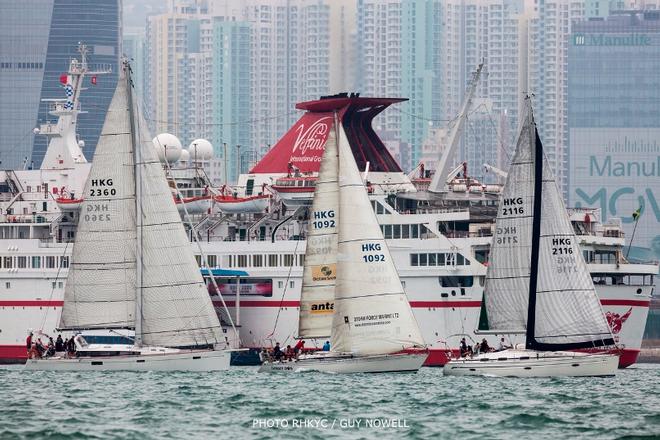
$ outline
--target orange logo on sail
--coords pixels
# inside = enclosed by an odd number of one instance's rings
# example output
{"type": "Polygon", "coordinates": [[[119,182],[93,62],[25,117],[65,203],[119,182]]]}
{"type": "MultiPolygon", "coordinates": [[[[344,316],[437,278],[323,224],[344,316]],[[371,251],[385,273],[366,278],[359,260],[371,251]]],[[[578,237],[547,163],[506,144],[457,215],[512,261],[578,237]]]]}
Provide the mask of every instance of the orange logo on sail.
{"type": "Polygon", "coordinates": [[[312,281],[327,281],[336,279],[336,264],[331,264],[327,265],[316,266],[312,267],[312,281]]]}

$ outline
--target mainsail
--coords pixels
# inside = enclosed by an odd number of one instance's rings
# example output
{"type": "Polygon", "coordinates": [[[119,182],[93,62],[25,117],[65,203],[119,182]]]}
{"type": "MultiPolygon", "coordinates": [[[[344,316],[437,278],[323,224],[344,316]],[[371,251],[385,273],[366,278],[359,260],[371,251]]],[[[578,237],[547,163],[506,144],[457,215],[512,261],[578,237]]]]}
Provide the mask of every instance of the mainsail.
{"type": "Polygon", "coordinates": [[[561,197],[539,138],[528,97],[528,113],[520,135],[499,208],[485,288],[485,296],[491,330],[526,330],[526,348],[540,350],[561,350],[610,345],[614,342],[561,197]]]}
{"type": "Polygon", "coordinates": [[[339,126],[339,219],[337,269],[335,296],[335,311],[333,319],[331,351],[343,353],[350,352],[364,355],[393,353],[416,346],[423,346],[424,342],[403,289],[391,256],[384,239],[364,186],[344,130],[339,126]]]}
{"type": "Polygon", "coordinates": [[[331,333],[334,306],[337,254],[338,192],[338,157],[337,142],[338,122],[335,117],[334,126],[327,138],[315,190],[310,216],[303,274],[303,281],[301,293],[298,336],[302,338],[329,338],[331,333]]]}
{"type": "Polygon", "coordinates": [[[86,186],[77,238],[66,288],[62,324],[66,328],[90,328],[135,327],[137,343],[175,347],[213,344],[222,340],[221,327],[189,244],[161,165],[156,156],[144,119],[138,114],[131,91],[130,79],[127,74],[119,83],[108,113],[86,186]]]}
{"type": "Polygon", "coordinates": [[[64,294],[64,302],[60,325],[62,329],[107,328],[135,327],[136,227],[136,206],[134,165],[128,89],[121,81],[112,98],[95,152],[93,164],[83,192],[84,200],[81,207],[75,243],[64,294]]]}

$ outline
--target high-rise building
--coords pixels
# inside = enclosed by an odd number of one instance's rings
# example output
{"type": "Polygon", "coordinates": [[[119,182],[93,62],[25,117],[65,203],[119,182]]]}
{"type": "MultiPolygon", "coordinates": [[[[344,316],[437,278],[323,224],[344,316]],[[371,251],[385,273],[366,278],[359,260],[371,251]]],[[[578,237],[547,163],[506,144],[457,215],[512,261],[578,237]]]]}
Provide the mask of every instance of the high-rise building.
{"type": "Polygon", "coordinates": [[[143,28],[124,28],[122,43],[123,53],[131,63],[133,83],[135,83],[137,95],[142,104],[144,100],[145,80],[145,69],[147,65],[145,47],[145,36],[143,28]]]}
{"type": "Polygon", "coordinates": [[[568,47],[568,118],[569,160],[566,168],[569,184],[569,205],[599,207],[604,221],[617,216],[623,223],[627,241],[634,248],[629,257],[650,260],[660,260],[660,120],[658,116],[660,105],[660,12],[628,12],[610,13],[606,19],[583,21],[574,24],[568,47]],[[642,208],[637,222],[633,216],[633,212],[642,208]]]}
{"type": "Polygon", "coordinates": [[[442,2],[438,0],[386,0],[358,0],[357,45],[359,55],[356,72],[358,89],[364,95],[388,97],[404,97],[410,100],[378,116],[376,123],[382,130],[410,147],[410,163],[400,164],[405,170],[414,167],[421,157],[421,146],[430,126],[429,122],[440,113],[440,96],[437,92],[441,83],[441,59],[440,55],[442,22],[441,15],[442,2]]]}
{"type": "Polygon", "coordinates": [[[91,67],[113,68],[111,74],[99,76],[96,85],[86,84],[88,88],[81,97],[81,109],[87,112],[78,115],[78,129],[81,139],[85,141],[84,153],[91,160],[104,119],[105,114],[116,85],[121,43],[121,6],[119,0],[28,0],[17,2],[10,0],[0,0],[0,94],[3,104],[0,108],[0,159],[2,168],[13,168],[25,166],[39,166],[45,153],[47,139],[42,136],[35,136],[33,130],[39,123],[54,119],[48,112],[48,105],[40,99],[64,98],[64,91],[59,78],[68,69],[70,58],[80,58],[77,49],[80,42],[89,47],[88,61],[91,67]]]}

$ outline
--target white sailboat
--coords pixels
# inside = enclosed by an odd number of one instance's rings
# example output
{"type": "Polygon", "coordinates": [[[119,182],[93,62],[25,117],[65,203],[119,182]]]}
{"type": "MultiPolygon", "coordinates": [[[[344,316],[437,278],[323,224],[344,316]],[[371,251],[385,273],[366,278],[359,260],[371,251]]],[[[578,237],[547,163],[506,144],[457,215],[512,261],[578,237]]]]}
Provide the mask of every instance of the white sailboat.
{"type": "Polygon", "coordinates": [[[158,158],[151,142],[145,121],[135,108],[129,67],[126,63],[108,111],[85,188],[71,265],[65,290],[60,330],[75,332],[76,356],[58,356],[42,359],[28,359],[25,368],[29,370],[66,370],[211,371],[229,369],[230,351],[219,348],[224,342],[220,324],[198,268],[158,158]],[[109,335],[123,335],[124,344],[93,343],[93,336],[104,330],[109,335]],[[127,330],[135,332],[132,345],[126,337],[127,330]]]}
{"type": "Polygon", "coordinates": [[[326,143],[310,215],[311,223],[305,257],[299,324],[299,338],[330,338],[331,350],[300,355],[295,361],[266,361],[259,371],[296,371],[313,370],[339,373],[417,371],[428,356],[424,343],[376,218],[343,128],[335,116],[334,127],[326,143]]]}
{"type": "Polygon", "coordinates": [[[503,199],[499,206],[484,293],[490,334],[526,334],[525,347],[486,353],[451,361],[444,368],[444,373],[451,375],[483,375],[529,377],[572,376],[601,376],[614,375],[618,364],[618,355],[567,351],[596,349],[605,351],[605,347],[614,346],[614,340],[604,315],[561,197],[542,146],[533,117],[530,97],[526,99],[528,109],[503,192],[503,199]]]}

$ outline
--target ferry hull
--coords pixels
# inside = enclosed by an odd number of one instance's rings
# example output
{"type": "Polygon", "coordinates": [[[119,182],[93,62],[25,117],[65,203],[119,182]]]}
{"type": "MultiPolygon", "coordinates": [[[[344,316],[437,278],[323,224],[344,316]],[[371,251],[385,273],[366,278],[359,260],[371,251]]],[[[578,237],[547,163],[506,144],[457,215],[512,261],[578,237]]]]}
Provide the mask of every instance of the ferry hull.
{"type": "Polygon", "coordinates": [[[366,356],[312,356],[289,362],[266,362],[260,367],[259,372],[294,372],[315,371],[344,374],[349,373],[374,373],[397,372],[417,372],[427,358],[428,352],[414,354],[410,353],[386,355],[366,356]]]}
{"type": "Polygon", "coordinates": [[[224,351],[191,351],[163,354],[102,357],[68,358],[28,359],[24,368],[29,371],[180,371],[195,372],[224,371],[229,369],[231,352],[225,349],[224,351]]]}
{"type": "Polygon", "coordinates": [[[614,376],[618,366],[618,356],[606,354],[592,354],[565,352],[554,352],[548,353],[531,351],[505,350],[505,351],[481,355],[471,359],[466,358],[454,360],[445,365],[443,371],[445,375],[460,376],[490,376],[513,377],[579,377],[602,376],[614,376]]]}

